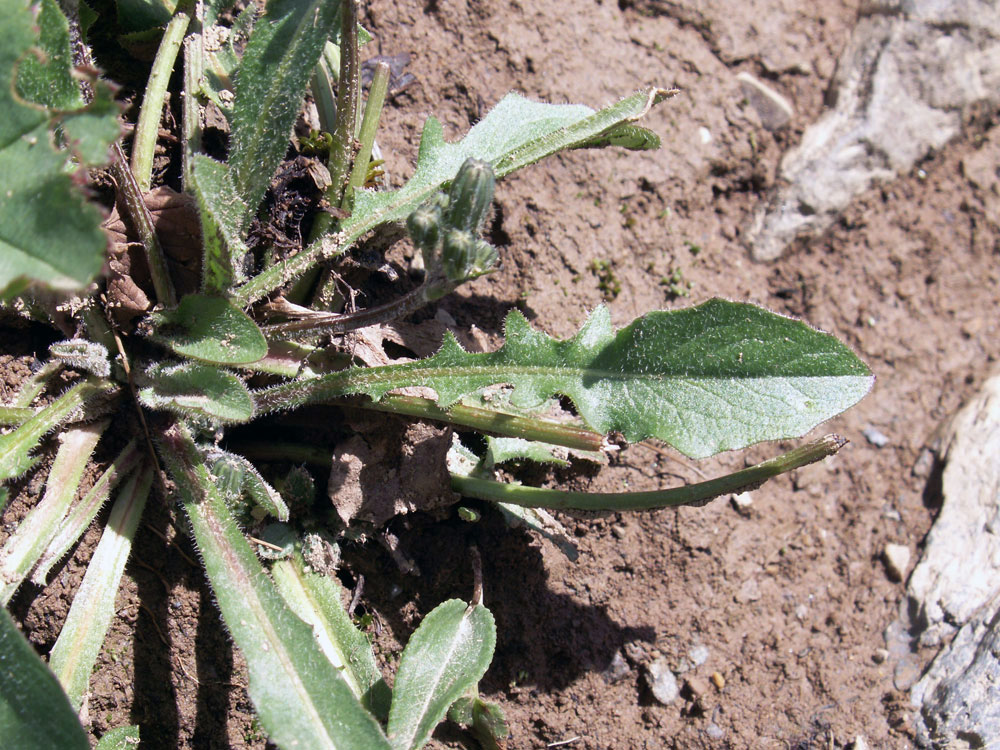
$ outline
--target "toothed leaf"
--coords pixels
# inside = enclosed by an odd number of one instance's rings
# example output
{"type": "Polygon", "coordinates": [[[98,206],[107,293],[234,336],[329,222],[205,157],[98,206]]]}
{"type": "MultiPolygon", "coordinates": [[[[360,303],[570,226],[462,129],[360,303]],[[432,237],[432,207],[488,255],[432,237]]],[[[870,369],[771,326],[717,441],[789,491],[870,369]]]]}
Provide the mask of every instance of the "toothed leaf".
{"type": "Polygon", "coordinates": [[[315,398],[362,392],[377,400],[390,390],[415,384],[435,389],[441,406],[448,407],[466,395],[491,385],[512,384],[511,403],[522,408],[540,407],[556,393],[569,397],[586,423],[601,432],[620,431],[630,443],[655,436],[691,457],[700,458],[760,442],[801,436],[820,423],[849,408],[867,393],[874,379],[866,365],[836,339],[796,321],[753,306],[716,299],[689,309],[650,313],[615,333],[606,307],[597,308],[575,337],[560,341],[532,329],[522,314],[514,310],[506,320],[507,341],[497,352],[468,354],[449,333],[438,353],[427,359],[401,365],[353,370],[273,388],[258,394],[257,403],[264,410],[293,406],[315,398]]]}

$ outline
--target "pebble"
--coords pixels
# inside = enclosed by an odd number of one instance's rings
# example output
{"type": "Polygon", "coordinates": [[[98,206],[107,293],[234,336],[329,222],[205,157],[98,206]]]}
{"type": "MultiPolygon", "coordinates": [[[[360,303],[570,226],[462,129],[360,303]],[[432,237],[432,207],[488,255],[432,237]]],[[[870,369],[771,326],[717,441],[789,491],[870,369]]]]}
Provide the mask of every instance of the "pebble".
{"type": "Polygon", "coordinates": [[[652,693],[658,702],[664,705],[668,705],[677,699],[680,693],[675,674],[669,668],[665,658],[660,658],[648,665],[646,678],[652,693]]]}
{"type": "Polygon", "coordinates": [[[869,443],[879,448],[885,447],[890,441],[889,437],[873,426],[868,426],[861,431],[863,435],[869,443]]]}
{"type": "Polygon", "coordinates": [[[857,735],[853,742],[851,746],[851,750],[869,750],[870,747],[863,735],[857,735]]]}
{"type": "Polygon", "coordinates": [[[702,645],[698,645],[691,648],[688,653],[688,657],[695,666],[700,666],[708,660],[710,653],[709,647],[702,645]]]}
{"type": "Polygon", "coordinates": [[[742,493],[731,495],[731,504],[736,511],[742,514],[747,514],[753,503],[753,499],[750,492],[744,492],[742,493]]]}
{"type": "Polygon", "coordinates": [[[726,682],[724,676],[719,672],[717,671],[712,673],[711,678],[712,682],[716,687],[720,691],[724,689],[726,682]]]}
{"type": "Polygon", "coordinates": [[[905,545],[889,543],[884,547],[883,556],[888,577],[895,582],[903,582],[908,568],[911,556],[910,549],[905,545]]]}
{"type": "Polygon", "coordinates": [[[725,731],[712,721],[706,728],[706,734],[712,739],[717,740],[722,739],[725,735],[725,731]]]}
{"type": "Polygon", "coordinates": [[[615,683],[621,680],[629,673],[630,669],[621,652],[622,651],[616,651],[608,667],[603,673],[605,680],[609,683],[615,683]]]}
{"type": "Polygon", "coordinates": [[[788,124],[794,113],[791,103],[783,96],[749,73],[743,71],[736,77],[739,82],[742,93],[754,108],[764,128],[771,131],[779,130],[788,124]]]}
{"type": "Polygon", "coordinates": [[[708,682],[703,678],[695,676],[690,676],[685,681],[685,685],[691,697],[694,701],[698,701],[703,697],[708,694],[709,690],[708,682]]]}
{"type": "Polygon", "coordinates": [[[890,653],[887,649],[880,648],[873,651],[872,659],[875,664],[882,664],[888,660],[890,653]]]}

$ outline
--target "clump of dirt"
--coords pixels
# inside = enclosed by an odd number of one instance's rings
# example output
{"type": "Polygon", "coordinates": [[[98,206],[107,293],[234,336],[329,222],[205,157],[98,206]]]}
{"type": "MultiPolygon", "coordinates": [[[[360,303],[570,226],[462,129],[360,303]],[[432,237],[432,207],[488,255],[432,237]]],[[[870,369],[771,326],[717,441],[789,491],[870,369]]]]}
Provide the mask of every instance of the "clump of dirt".
{"type": "MultiPolygon", "coordinates": [[[[581,553],[576,561],[524,531],[510,531],[485,503],[479,524],[415,513],[391,520],[387,531],[420,574],[403,574],[388,551],[375,544],[346,544],[340,577],[349,588],[365,577],[358,612],[372,614],[371,634],[387,666],[425,613],[450,596],[469,597],[472,587],[468,548],[475,545],[482,556],[486,602],[498,620],[499,644],[481,693],[502,706],[512,730],[508,748],[748,747],[847,747],[860,735],[875,747],[909,747],[908,695],[896,689],[881,631],[895,618],[905,585],[890,580],[880,558],[888,542],[917,550],[934,517],[920,456],[941,421],[981,382],[1000,352],[995,305],[1000,293],[1000,196],[981,165],[1000,163],[995,112],[911,174],[865,193],[824,237],[771,264],[752,264],[742,241],[750,217],[771,186],[780,156],[823,108],[824,91],[855,18],[852,8],[825,0],[805,7],[782,0],[700,4],[698,13],[679,10],[676,3],[535,2],[453,4],[371,1],[363,19],[381,55],[411,55],[407,70],[416,77],[387,107],[379,139],[393,186],[412,172],[424,115],[435,114],[455,139],[512,88],[538,99],[603,105],[643,85],[676,86],[681,95],[655,109],[644,124],[662,135],[663,149],[652,154],[577,151],[529,168],[499,184],[491,235],[500,248],[503,268],[439,302],[451,325],[499,334],[504,313],[515,306],[551,335],[572,335],[595,305],[607,303],[618,326],[651,309],[680,307],[716,296],[745,300],[803,319],[849,343],[879,376],[871,396],[826,427],[852,440],[838,456],[765,485],[746,502],[594,519],[563,518],[581,553]],[[735,78],[750,71],[794,103],[789,127],[772,133],[761,127],[735,78]],[[659,659],[678,676],[679,697],[664,706],[650,692],[646,670],[659,659]],[[596,272],[599,266],[615,276],[614,295],[596,272]],[[888,441],[865,439],[865,429],[875,427],[888,441]]],[[[144,748],[265,747],[246,693],[246,667],[232,649],[184,533],[172,526],[168,507],[153,507],[140,532],[118,601],[119,616],[101,654],[89,709],[95,735],[120,724],[141,723],[144,748]]],[[[549,484],[589,490],[650,489],[696,480],[778,453],[783,446],[768,445],[694,464],[638,446],[628,449],[602,471],[543,473],[549,484]]],[[[13,610],[42,654],[50,647],[98,536],[94,529],[44,590],[24,587],[13,610]]],[[[28,482],[4,513],[0,542],[41,489],[28,482]]],[[[469,738],[443,732],[436,746],[458,747],[469,738]]],[[[3,363],[7,386],[21,361],[3,363]]]]}

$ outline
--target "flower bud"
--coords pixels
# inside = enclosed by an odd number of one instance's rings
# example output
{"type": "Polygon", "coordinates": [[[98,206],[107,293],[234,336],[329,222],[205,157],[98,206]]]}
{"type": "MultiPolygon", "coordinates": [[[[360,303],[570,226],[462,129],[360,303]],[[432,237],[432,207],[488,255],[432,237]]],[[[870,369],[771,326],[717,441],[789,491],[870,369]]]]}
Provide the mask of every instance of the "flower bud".
{"type": "Polygon", "coordinates": [[[493,198],[495,179],[493,169],[489,163],[469,157],[462,165],[451,184],[449,191],[449,204],[444,215],[446,225],[455,229],[474,233],[478,233],[485,219],[493,198]]]}
{"type": "Polygon", "coordinates": [[[440,231],[441,209],[434,201],[427,201],[410,214],[406,221],[407,229],[415,246],[423,252],[434,249],[440,240],[440,231]]]}
{"type": "Polygon", "coordinates": [[[458,282],[464,281],[468,277],[473,265],[477,242],[472,232],[451,228],[446,230],[443,241],[442,254],[442,269],[449,281],[458,282]]]}

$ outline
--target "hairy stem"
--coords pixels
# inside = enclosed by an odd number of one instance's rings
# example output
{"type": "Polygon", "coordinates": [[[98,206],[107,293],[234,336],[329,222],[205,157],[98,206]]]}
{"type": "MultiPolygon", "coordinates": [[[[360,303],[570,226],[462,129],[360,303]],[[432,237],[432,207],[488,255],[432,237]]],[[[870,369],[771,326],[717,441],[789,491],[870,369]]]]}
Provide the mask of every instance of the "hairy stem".
{"type": "Polygon", "coordinates": [[[566,491],[510,484],[452,474],[452,489],[466,496],[529,507],[562,510],[606,511],[650,510],[683,505],[702,505],[712,499],[722,495],[757,487],[765,481],[778,475],[823,459],[836,453],[848,441],[837,435],[828,435],[779,456],[739,471],[713,479],[682,487],[645,492],[621,493],[593,493],[566,491]]]}
{"type": "Polygon", "coordinates": [[[151,173],[156,140],[163,108],[166,99],[168,83],[190,19],[186,13],[176,13],[166,27],[151,70],[133,138],[131,167],[141,192],[148,192],[151,186],[151,173]]]}
{"type": "Polygon", "coordinates": [[[204,65],[204,50],[202,26],[203,5],[198,3],[191,34],[187,38],[184,43],[184,82],[182,94],[182,179],[186,189],[188,185],[192,157],[201,147],[201,131],[199,95],[201,91],[201,83],[204,65]]]}

